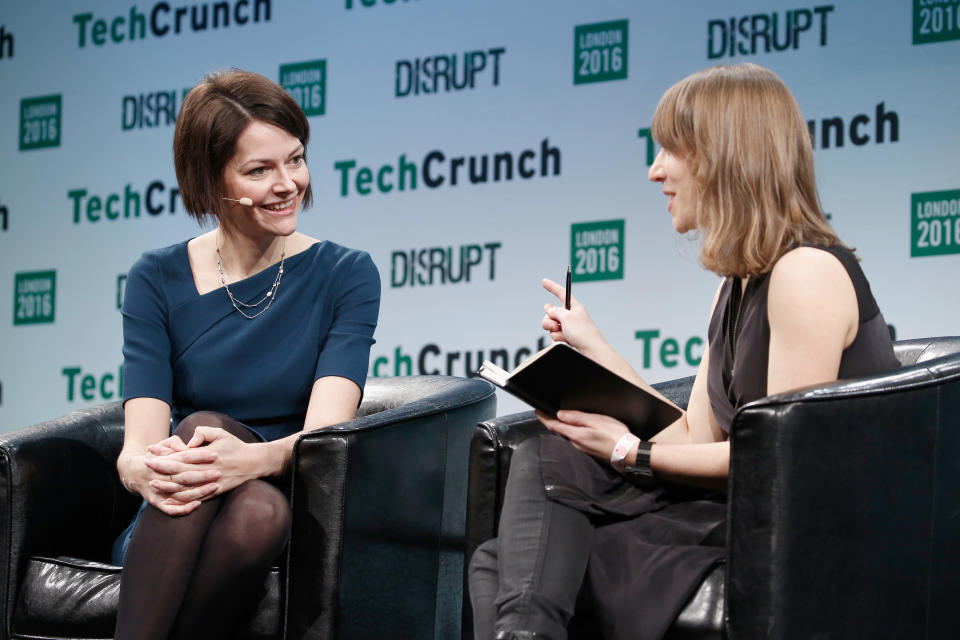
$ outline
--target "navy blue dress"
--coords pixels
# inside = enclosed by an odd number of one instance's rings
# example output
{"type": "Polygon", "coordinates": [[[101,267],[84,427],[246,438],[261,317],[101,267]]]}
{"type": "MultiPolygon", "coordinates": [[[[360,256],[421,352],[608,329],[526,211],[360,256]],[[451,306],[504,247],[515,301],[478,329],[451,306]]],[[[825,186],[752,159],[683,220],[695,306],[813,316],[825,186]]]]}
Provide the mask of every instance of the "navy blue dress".
{"type": "MultiPolygon", "coordinates": [[[[199,409],[222,412],[241,422],[266,441],[277,439],[301,431],[314,380],[328,375],[351,379],[363,390],[379,310],[380,276],[369,254],[324,240],[285,260],[284,273],[271,308],[253,320],[238,314],[223,287],[200,296],[196,288],[185,242],[144,253],[129,271],[123,305],[123,401],[145,396],[169,403],[175,423],[199,409]]],[[[261,299],[277,277],[276,264],[230,286],[235,298],[250,303],[261,299]]],[[[119,540],[113,560],[121,562],[126,540],[119,540]]]]}

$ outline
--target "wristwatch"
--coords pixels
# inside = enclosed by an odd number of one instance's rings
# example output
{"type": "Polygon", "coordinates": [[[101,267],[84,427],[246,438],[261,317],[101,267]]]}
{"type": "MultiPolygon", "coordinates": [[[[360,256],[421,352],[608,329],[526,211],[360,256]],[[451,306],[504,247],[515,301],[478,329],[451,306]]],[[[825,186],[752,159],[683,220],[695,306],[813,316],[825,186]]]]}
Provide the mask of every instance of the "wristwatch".
{"type": "Polygon", "coordinates": [[[637,451],[634,465],[625,465],[622,472],[629,481],[636,486],[641,487],[651,487],[654,483],[654,479],[653,472],[650,466],[650,451],[653,443],[644,440],[640,440],[637,451]]]}

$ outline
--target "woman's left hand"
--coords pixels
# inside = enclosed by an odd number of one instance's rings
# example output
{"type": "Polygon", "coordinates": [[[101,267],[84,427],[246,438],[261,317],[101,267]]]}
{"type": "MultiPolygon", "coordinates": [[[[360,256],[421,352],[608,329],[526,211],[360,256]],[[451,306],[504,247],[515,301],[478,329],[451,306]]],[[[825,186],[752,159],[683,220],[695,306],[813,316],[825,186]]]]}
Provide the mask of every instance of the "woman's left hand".
{"type": "Polygon", "coordinates": [[[212,427],[200,426],[195,429],[193,436],[182,451],[174,451],[176,444],[164,455],[147,459],[145,464],[158,473],[170,476],[171,482],[154,481],[154,488],[177,500],[180,492],[192,490],[191,486],[183,485],[175,481],[179,474],[200,470],[215,470],[220,472],[217,491],[208,497],[229,491],[250,479],[257,478],[255,446],[244,442],[223,429],[212,427]],[[190,451],[201,446],[216,452],[218,456],[214,462],[202,465],[193,464],[187,460],[190,451]]]}
{"type": "Polygon", "coordinates": [[[625,424],[611,417],[605,415],[569,410],[560,410],[555,419],[537,410],[536,416],[549,430],[568,439],[575,448],[605,461],[609,461],[616,444],[621,437],[629,431],[625,424]]]}

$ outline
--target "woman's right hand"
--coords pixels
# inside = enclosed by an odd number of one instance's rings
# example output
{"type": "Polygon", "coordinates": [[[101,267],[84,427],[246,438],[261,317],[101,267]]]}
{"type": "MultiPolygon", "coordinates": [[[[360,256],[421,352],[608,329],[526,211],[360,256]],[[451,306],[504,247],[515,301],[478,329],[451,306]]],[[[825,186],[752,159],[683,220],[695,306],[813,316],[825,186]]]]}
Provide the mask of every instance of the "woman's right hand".
{"type": "Polygon", "coordinates": [[[175,436],[150,446],[151,452],[143,455],[121,456],[117,465],[121,481],[128,490],[139,494],[150,504],[167,515],[174,516],[186,515],[199,507],[203,499],[215,494],[219,488],[217,483],[221,472],[203,467],[216,461],[218,453],[204,448],[196,448],[181,455],[181,460],[197,466],[197,468],[181,472],[171,476],[158,473],[145,464],[147,460],[186,449],[181,440],[175,436]],[[154,452],[162,450],[166,453],[158,455],[154,452]],[[174,438],[179,442],[172,442],[174,438]]]}
{"type": "Polygon", "coordinates": [[[542,327],[549,332],[553,341],[565,342],[583,352],[588,352],[599,349],[606,345],[605,340],[584,306],[576,298],[571,296],[570,310],[564,307],[566,291],[565,287],[549,279],[543,279],[542,286],[561,301],[561,305],[546,304],[542,327]]]}

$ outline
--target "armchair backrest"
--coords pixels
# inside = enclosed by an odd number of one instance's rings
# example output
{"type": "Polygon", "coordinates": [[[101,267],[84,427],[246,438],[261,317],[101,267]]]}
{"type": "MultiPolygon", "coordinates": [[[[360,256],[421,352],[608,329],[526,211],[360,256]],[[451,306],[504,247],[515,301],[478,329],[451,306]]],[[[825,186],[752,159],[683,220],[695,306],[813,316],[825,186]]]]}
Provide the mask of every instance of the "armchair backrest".
{"type": "Polygon", "coordinates": [[[960,337],[898,342],[895,352],[906,366],[889,373],[765,398],[739,409],[733,422],[728,521],[727,628],[730,637],[795,638],[799,637],[872,638],[946,637],[955,632],[953,601],[960,588],[960,470],[960,337]]]}

